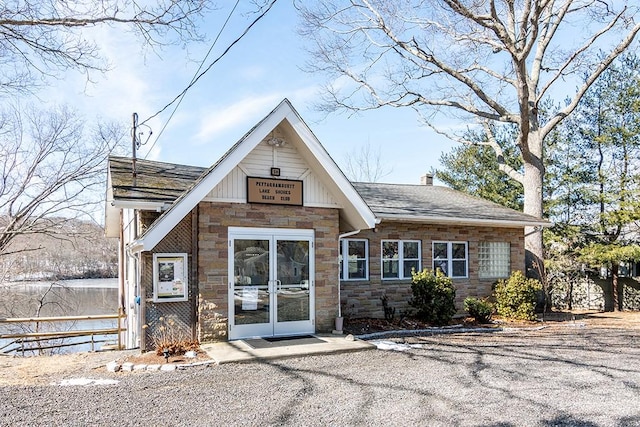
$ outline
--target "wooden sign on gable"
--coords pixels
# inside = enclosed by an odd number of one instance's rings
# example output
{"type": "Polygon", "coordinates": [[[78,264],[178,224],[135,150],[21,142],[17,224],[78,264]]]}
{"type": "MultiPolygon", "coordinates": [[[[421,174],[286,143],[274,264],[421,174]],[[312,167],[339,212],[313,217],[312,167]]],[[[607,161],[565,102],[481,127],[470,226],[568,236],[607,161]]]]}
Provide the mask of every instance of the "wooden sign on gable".
{"type": "Polygon", "coordinates": [[[303,206],[303,182],[298,180],[291,180],[251,177],[247,177],[247,203],[255,203],[303,206]]]}

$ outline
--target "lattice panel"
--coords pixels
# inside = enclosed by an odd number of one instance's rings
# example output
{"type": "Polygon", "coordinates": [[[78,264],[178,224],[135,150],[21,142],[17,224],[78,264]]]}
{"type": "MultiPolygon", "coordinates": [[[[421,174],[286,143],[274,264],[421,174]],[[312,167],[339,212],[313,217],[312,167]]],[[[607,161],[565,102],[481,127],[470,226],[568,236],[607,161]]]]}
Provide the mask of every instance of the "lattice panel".
{"type": "Polygon", "coordinates": [[[146,325],[148,326],[145,330],[146,337],[145,341],[146,345],[146,350],[155,350],[160,341],[164,339],[183,341],[195,339],[192,326],[192,304],[189,300],[184,302],[158,303],[147,302],[146,307],[146,325]]]}
{"type": "Polygon", "coordinates": [[[187,215],[180,223],[176,225],[172,231],[168,233],[165,237],[152,251],[156,253],[167,253],[174,252],[183,253],[185,252],[190,254],[192,249],[191,238],[192,229],[191,226],[191,215],[187,215]]]}
{"type": "Polygon", "coordinates": [[[192,233],[191,222],[191,215],[187,215],[154,249],[154,253],[187,253],[189,274],[188,301],[180,302],[168,302],[156,303],[152,302],[153,292],[153,253],[145,253],[143,257],[143,285],[145,292],[145,322],[147,326],[144,330],[145,336],[145,350],[154,350],[156,341],[164,337],[171,335],[180,340],[196,340],[196,322],[197,280],[196,267],[191,251],[192,247],[191,238],[192,233]]]}

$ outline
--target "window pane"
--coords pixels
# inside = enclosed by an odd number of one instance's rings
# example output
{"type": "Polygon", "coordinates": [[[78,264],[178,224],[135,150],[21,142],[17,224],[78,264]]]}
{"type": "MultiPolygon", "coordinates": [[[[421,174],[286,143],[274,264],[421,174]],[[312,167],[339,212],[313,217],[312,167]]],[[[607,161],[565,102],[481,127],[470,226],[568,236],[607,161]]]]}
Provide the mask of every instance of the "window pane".
{"type": "Polygon", "coordinates": [[[349,255],[350,257],[354,256],[358,258],[365,258],[366,256],[366,248],[365,241],[350,241],[348,242],[349,246],[348,251],[349,251],[349,255]]]}
{"type": "Polygon", "coordinates": [[[353,260],[349,259],[349,279],[366,279],[366,260],[353,260]]]}
{"type": "Polygon", "coordinates": [[[404,242],[403,249],[403,254],[404,258],[416,259],[419,258],[418,252],[418,242],[404,242]]]}
{"type": "Polygon", "coordinates": [[[357,259],[353,258],[352,260],[351,257],[348,261],[348,269],[349,277],[351,277],[357,273],[358,269],[358,263],[357,259]]]}
{"type": "Polygon", "coordinates": [[[419,264],[418,260],[412,260],[408,261],[404,261],[404,269],[403,274],[404,274],[403,278],[411,278],[412,276],[412,270],[415,270],[417,273],[419,268],[419,264]]]}
{"type": "Polygon", "coordinates": [[[451,277],[465,277],[466,275],[466,261],[462,260],[463,261],[453,261],[452,263],[452,267],[453,271],[451,277]]]}
{"type": "Polygon", "coordinates": [[[434,243],[433,246],[433,258],[435,259],[442,258],[446,259],[447,257],[447,243],[434,243]]]}
{"type": "Polygon", "coordinates": [[[453,259],[466,259],[466,244],[462,243],[453,243],[452,245],[453,259]]]}
{"type": "Polygon", "coordinates": [[[383,253],[382,254],[383,258],[387,259],[391,258],[396,259],[398,259],[399,254],[398,247],[398,242],[396,241],[387,241],[382,243],[382,249],[383,253]]]}
{"type": "Polygon", "coordinates": [[[395,260],[385,260],[387,261],[383,261],[383,278],[397,278],[399,277],[398,272],[398,267],[399,261],[395,260]]]}
{"type": "Polygon", "coordinates": [[[434,260],[433,267],[434,271],[438,271],[439,270],[446,275],[448,275],[448,264],[446,260],[434,260]]]}

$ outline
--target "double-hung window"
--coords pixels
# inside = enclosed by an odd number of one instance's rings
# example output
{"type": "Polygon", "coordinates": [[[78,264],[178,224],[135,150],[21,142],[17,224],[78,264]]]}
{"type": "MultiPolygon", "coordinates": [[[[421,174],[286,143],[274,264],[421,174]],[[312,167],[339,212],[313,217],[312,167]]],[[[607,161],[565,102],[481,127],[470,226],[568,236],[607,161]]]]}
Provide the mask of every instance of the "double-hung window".
{"type": "Polygon", "coordinates": [[[382,264],[382,279],[408,279],[412,278],[412,270],[419,271],[420,265],[421,241],[382,240],[381,244],[382,264]]]}
{"type": "Polygon", "coordinates": [[[479,242],[478,251],[478,275],[480,279],[489,278],[507,278],[510,274],[510,244],[507,242],[479,242]]]}
{"type": "Polygon", "coordinates": [[[340,252],[339,256],[340,272],[340,280],[367,280],[369,275],[368,268],[368,240],[364,239],[342,239],[340,242],[340,252]]]}
{"type": "Polygon", "coordinates": [[[446,276],[453,278],[466,278],[468,275],[468,247],[467,242],[433,242],[433,269],[442,271],[446,276]]]}

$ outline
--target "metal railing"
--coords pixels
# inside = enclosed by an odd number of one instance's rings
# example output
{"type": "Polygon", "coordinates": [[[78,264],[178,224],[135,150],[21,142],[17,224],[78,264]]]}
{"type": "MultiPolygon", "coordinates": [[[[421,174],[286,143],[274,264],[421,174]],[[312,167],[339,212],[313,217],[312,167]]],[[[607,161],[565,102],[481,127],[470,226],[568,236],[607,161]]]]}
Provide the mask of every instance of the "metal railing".
{"type": "Polygon", "coordinates": [[[39,352],[43,350],[73,346],[91,344],[91,351],[95,351],[95,344],[113,340],[101,339],[96,339],[96,336],[117,335],[117,348],[122,350],[122,332],[127,331],[122,325],[122,319],[127,317],[122,312],[117,314],[74,316],[20,318],[0,318],[0,324],[19,324],[62,323],[116,319],[116,328],[84,329],[79,329],[59,331],[42,331],[0,334],[0,340],[13,340],[0,347],[0,353],[7,354],[14,352],[20,352],[23,356],[27,352],[39,352]],[[91,338],[87,341],[64,342],[65,339],[86,336],[91,338]],[[59,343],[51,343],[52,340],[63,340],[59,343]],[[40,345],[43,341],[47,345],[40,345]]]}

